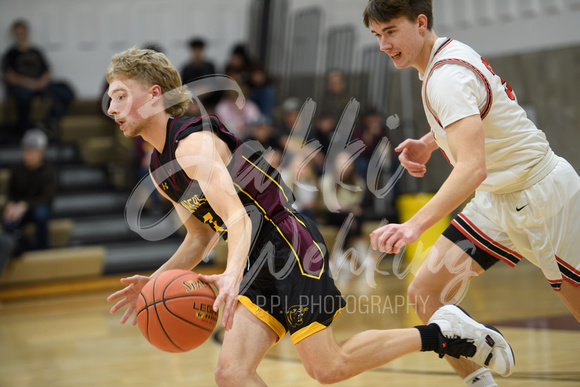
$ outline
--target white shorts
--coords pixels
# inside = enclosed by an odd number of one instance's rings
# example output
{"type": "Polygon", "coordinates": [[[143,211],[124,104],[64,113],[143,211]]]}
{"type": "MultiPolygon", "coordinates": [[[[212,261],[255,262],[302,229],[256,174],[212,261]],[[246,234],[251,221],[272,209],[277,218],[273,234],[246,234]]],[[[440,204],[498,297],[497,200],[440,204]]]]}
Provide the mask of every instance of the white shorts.
{"type": "Polygon", "coordinates": [[[524,257],[541,269],[555,291],[559,291],[563,279],[575,286],[580,286],[580,178],[574,169],[565,159],[559,158],[559,162],[547,176],[529,188],[509,194],[497,194],[478,191],[473,199],[455,219],[443,234],[453,242],[461,246],[465,246],[466,239],[473,243],[470,248],[463,249],[469,254],[486,270],[499,260],[513,267],[524,257]]]}

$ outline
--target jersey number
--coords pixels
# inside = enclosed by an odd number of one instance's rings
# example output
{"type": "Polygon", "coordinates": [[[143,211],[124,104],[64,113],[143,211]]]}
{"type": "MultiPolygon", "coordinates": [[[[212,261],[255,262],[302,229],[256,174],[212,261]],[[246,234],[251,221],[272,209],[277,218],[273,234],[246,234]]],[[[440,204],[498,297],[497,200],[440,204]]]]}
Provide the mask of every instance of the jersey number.
{"type": "Polygon", "coordinates": [[[208,212],[203,217],[203,222],[207,224],[210,224],[216,231],[221,232],[225,231],[226,230],[222,227],[218,226],[217,221],[214,220],[212,215],[208,212]]]}
{"type": "MultiPolygon", "coordinates": [[[[506,93],[510,100],[514,101],[516,98],[512,88],[504,79],[500,77],[506,93]]],[[[482,58],[482,62],[486,67],[493,75],[498,76],[492,68],[490,64],[486,59],[482,58]]]]}

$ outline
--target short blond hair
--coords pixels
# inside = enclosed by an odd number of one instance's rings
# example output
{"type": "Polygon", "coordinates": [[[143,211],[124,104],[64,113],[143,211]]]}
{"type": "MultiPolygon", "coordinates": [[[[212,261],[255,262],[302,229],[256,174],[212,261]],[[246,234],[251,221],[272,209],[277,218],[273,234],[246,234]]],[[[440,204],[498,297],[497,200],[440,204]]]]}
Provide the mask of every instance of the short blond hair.
{"type": "Polygon", "coordinates": [[[133,47],[129,49],[114,55],[107,69],[106,76],[108,82],[111,83],[114,79],[125,78],[129,78],[140,82],[149,86],[157,85],[161,88],[164,98],[165,111],[173,116],[181,116],[186,113],[191,98],[191,94],[187,87],[183,85],[180,75],[178,71],[163,53],[148,49],[140,49],[133,47]]]}

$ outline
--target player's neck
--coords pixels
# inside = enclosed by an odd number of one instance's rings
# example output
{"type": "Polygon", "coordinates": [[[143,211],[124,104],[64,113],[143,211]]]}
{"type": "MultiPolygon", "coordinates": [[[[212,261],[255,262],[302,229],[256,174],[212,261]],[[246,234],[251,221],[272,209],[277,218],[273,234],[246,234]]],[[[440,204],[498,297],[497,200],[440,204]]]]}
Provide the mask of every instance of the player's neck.
{"type": "Polygon", "coordinates": [[[429,62],[433,48],[438,37],[433,30],[426,32],[425,43],[418,59],[417,64],[415,67],[417,69],[421,76],[423,76],[429,63],[429,62]]]}
{"type": "Polygon", "coordinates": [[[158,114],[151,118],[146,128],[142,131],[141,135],[143,139],[154,147],[159,153],[163,152],[165,144],[167,131],[167,125],[169,118],[169,114],[164,113],[162,114],[158,114]]]}

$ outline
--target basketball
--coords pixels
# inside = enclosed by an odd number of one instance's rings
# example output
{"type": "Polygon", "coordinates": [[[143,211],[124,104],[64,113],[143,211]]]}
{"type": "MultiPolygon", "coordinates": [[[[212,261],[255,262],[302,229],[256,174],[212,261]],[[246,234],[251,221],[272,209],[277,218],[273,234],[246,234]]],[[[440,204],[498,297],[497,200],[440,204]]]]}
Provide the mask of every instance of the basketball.
{"type": "Polygon", "coordinates": [[[213,310],[213,304],[216,297],[214,290],[206,283],[199,280],[195,272],[184,270],[168,270],[151,279],[143,288],[137,302],[137,323],[142,333],[149,342],[158,349],[169,352],[184,352],[189,351],[203,344],[211,335],[217,323],[218,313],[213,310]]]}

